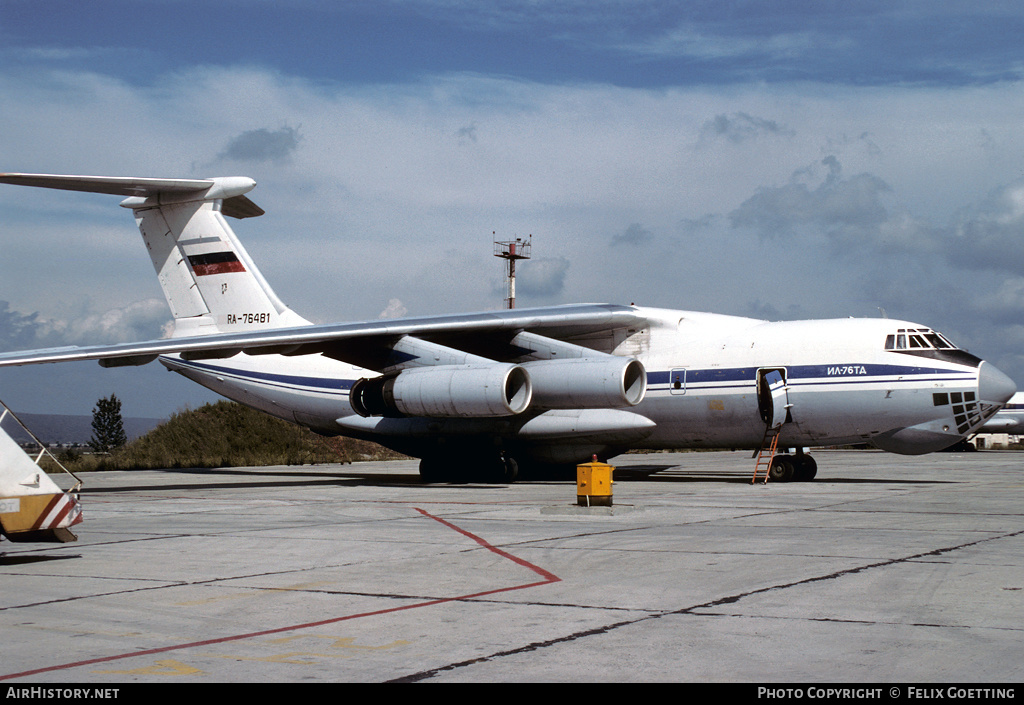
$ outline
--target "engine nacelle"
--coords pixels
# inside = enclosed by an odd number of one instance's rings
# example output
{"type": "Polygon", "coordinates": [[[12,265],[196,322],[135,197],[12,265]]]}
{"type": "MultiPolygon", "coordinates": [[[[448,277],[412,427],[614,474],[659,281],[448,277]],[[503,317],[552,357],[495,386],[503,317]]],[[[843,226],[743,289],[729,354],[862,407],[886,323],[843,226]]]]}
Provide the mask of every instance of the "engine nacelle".
{"type": "Polygon", "coordinates": [[[350,399],[353,409],[362,416],[404,416],[458,418],[511,416],[522,412],[530,406],[532,398],[531,376],[519,365],[494,363],[495,364],[438,366],[407,369],[393,375],[361,379],[351,388],[350,399]]]}
{"type": "Polygon", "coordinates": [[[616,408],[635,406],[643,400],[647,386],[647,375],[643,364],[634,358],[608,357],[603,358],[549,360],[529,362],[522,365],[529,372],[533,387],[533,407],[549,409],[616,408]]]}

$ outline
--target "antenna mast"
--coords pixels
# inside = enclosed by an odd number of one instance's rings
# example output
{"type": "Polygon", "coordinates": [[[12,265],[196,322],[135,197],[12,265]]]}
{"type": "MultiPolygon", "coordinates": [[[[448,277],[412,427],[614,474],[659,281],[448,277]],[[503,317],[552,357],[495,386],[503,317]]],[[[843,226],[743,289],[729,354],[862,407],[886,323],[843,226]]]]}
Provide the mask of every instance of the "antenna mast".
{"type": "Polygon", "coordinates": [[[508,295],[506,302],[508,309],[515,309],[515,269],[517,260],[530,258],[532,247],[532,233],[526,241],[520,238],[510,241],[494,241],[494,256],[504,259],[508,262],[506,276],[508,295]]]}

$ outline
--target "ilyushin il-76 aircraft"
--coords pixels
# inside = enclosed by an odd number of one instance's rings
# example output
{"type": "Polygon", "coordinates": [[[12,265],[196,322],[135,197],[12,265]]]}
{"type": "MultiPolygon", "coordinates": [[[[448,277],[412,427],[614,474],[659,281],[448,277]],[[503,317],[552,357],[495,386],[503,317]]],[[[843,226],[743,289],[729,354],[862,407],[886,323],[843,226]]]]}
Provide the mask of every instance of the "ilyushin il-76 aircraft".
{"type": "Polygon", "coordinates": [[[133,211],[175,322],[171,338],[134,343],[0,354],[0,366],[96,359],[104,367],[145,364],[154,360],[228,398],[322,433],[368,439],[419,459],[424,481],[470,480],[513,481],[521,467],[608,459],[629,449],[728,448],[762,449],[770,440],[782,450],[771,461],[768,477],[776,481],[812,479],[818,467],[805,448],[862,443],[899,454],[921,454],[946,448],[977,432],[1017,391],[1014,382],[993,365],[961,349],[927,325],[887,319],[850,319],[774,322],[708,313],[608,304],[582,304],[323,325],[311,323],[281,303],[225,220],[264,214],[246,195],[256,184],[249,178],[174,179],[2,174],[1,183],[126,196],[120,205],[133,211]]]}

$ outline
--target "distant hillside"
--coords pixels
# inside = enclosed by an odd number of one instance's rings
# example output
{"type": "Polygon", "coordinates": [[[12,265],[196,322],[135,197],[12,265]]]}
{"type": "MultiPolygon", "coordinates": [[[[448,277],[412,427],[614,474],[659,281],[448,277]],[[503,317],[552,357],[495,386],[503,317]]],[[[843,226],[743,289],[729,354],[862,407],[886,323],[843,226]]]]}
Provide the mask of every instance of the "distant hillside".
{"type": "MultiPolygon", "coordinates": [[[[87,444],[92,436],[92,415],[63,415],[20,413],[16,414],[34,435],[46,444],[87,444]]],[[[140,437],[157,427],[164,419],[140,418],[124,418],[125,431],[130,440],[140,437]]],[[[2,428],[20,444],[32,440],[13,419],[5,418],[2,428]]]]}
{"type": "Polygon", "coordinates": [[[108,455],[69,455],[60,459],[72,470],[143,469],[196,467],[231,467],[350,462],[360,460],[380,460],[405,457],[373,443],[344,438],[325,438],[302,428],[233,402],[221,401],[197,409],[178,413],[140,437],[108,455]]]}

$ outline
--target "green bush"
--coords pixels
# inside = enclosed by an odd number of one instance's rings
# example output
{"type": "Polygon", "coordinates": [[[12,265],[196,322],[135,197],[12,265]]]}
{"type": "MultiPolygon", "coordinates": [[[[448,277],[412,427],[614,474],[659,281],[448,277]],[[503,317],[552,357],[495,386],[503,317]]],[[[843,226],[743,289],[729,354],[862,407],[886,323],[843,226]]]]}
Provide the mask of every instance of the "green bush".
{"type": "Polygon", "coordinates": [[[361,460],[385,460],[406,457],[370,442],[338,437],[326,438],[303,428],[233,402],[220,401],[200,408],[178,413],[149,433],[108,454],[96,455],[83,455],[64,464],[72,471],[189,468],[235,467],[350,462],[361,460]]]}

